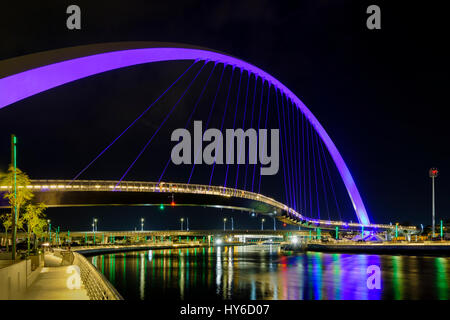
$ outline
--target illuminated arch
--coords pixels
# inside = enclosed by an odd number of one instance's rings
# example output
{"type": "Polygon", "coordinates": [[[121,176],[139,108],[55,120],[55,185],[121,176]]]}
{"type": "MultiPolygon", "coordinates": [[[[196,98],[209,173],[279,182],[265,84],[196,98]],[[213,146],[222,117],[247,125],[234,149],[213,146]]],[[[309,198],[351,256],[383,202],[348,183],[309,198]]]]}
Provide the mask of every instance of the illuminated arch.
{"type": "Polygon", "coordinates": [[[54,50],[5,60],[0,62],[0,109],[23,99],[39,93],[73,81],[104,72],[125,67],[152,62],[190,60],[207,60],[234,66],[253,74],[265,80],[276,88],[292,101],[305,115],[325,144],[338,169],[353,205],[356,214],[360,223],[367,226],[370,222],[364,204],[350,172],[343,159],[332,140],[317,119],[296,95],[275,78],[261,69],[242,60],[214,50],[186,45],[149,42],[124,42],[122,43],[98,44],[54,50]]]}

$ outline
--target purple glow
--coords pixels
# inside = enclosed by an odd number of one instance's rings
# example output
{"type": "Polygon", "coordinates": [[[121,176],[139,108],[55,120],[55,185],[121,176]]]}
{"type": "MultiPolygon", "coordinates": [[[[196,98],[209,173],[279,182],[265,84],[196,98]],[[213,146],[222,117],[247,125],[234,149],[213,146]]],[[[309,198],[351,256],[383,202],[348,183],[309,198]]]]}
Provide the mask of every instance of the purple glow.
{"type": "Polygon", "coordinates": [[[207,60],[235,66],[267,81],[273,85],[285,95],[302,111],[326,145],[336,165],[345,185],[360,223],[364,225],[370,224],[365,207],[349,170],[333,142],[317,119],[296,95],[275,78],[261,69],[237,58],[221,53],[200,49],[196,49],[161,47],[152,48],[121,50],[86,56],[47,65],[22,72],[0,79],[0,109],[21,100],[39,93],[73,81],[104,72],[134,65],[155,62],[185,60],[207,60]]]}

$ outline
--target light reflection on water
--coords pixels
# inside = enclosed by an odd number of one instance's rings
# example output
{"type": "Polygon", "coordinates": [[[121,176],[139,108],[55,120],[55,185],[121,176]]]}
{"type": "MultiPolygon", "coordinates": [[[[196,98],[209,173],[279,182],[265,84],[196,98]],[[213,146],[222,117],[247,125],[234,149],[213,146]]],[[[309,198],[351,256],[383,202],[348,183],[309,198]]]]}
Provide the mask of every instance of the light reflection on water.
{"type": "Polygon", "coordinates": [[[334,300],[423,299],[448,299],[450,292],[450,270],[448,257],[431,257],[349,254],[311,252],[292,254],[282,254],[277,246],[259,246],[227,247],[156,250],[99,255],[91,258],[92,263],[101,271],[126,299],[184,299],[189,298],[212,299],[237,299],[322,300],[329,299],[334,300]],[[367,267],[371,265],[379,266],[381,270],[381,289],[368,289],[367,284],[368,275],[367,267]]]}

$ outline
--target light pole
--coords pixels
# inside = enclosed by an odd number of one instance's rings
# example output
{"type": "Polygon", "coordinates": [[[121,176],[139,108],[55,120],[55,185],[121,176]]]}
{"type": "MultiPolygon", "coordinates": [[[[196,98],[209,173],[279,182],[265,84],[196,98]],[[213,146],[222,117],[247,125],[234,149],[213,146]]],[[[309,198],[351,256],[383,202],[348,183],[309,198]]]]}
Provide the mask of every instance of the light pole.
{"type": "Polygon", "coordinates": [[[226,229],[226,224],[227,218],[225,218],[223,219],[224,225],[224,232],[226,229]]]}
{"type": "Polygon", "coordinates": [[[48,228],[49,236],[49,242],[51,242],[51,220],[49,219],[48,218],[47,222],[49,226],[48,228]]]}
{"type": "Polygon", "coordinates": [[[17,211],[17,154],[16,150],[17,138],[13,133],[11,136],[11,164],[14,170],[13,186],[14,194],[14,206],[11,206],[12,214],[12,260],[15,261],[16,257],[16,246],[18,214],[17,211]]]}
{"type": "Polygon", "coordinates": [[[92,232],[95,232],[95,227],[94,229],[95,224],[93,222],[92,225],[92,232]]]}
{"type": "Polygon", "coordinates": [[[144,218],[141,218],[141,233],[143,231],[144,223],[144,218]]]}
{"type": "Polygon", "coordinates": [[[275,232],[276,228],[276,220],[274,216],[273,221],[273,229],[275,232]]]}
{"type": "Polygon", "coordinates": [[[189,221],[187,216],[186,221],[186,231],[189,231],[189,221]]]}
{"type": "Polygon", "coordinates": [[[429,175],[432,180],[432,238],[436,237],[435,236],[435,179],[438,175],[438,171],[437,168],[431,168],[429,171],[429,175]]]}
{"type": "Polygon", "coordinates": [[[182,218],[180,219],[181,225],[181,232],[183,230],[183,226],[184,218],[182,218]]]}
{"type": "Polygon", "coordinates": [[[231,218],[231,229],[233,232],[234,228],[234,220],[232,216],[231,218]]]}
{"type": "Polygon", "coordinates": [[[97,218],[95,218],[93,219],[94,223],[94,227],[93,232],[94,232],[98,231],[97,226],[98,226],[97,221],[98,221],[97,218]]]}
{"type": "Polygon", "coordinates": [[[261,230],[265,230],[263,228],[263,223],[264,225],[265,220],[263,217],[261,220],[261,230]]]}

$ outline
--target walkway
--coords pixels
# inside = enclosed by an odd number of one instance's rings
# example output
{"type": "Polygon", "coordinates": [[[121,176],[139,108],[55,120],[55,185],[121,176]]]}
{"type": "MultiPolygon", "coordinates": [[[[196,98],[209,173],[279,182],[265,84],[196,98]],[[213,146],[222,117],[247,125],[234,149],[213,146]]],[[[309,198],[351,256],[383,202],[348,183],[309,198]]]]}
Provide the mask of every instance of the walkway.
{"type": "Polygon", "coordinates": [[[86,289],[85,290],[83,284],[80,289],[74,289],[72,290],[67,287],[66,282],[70,275],[67,271],[68,266],[60,266],[62,259],[50,253],[45,255],[45,265],[35,282],[28,288],[23,298],[25,300],[89,300],[86,289]]]}

